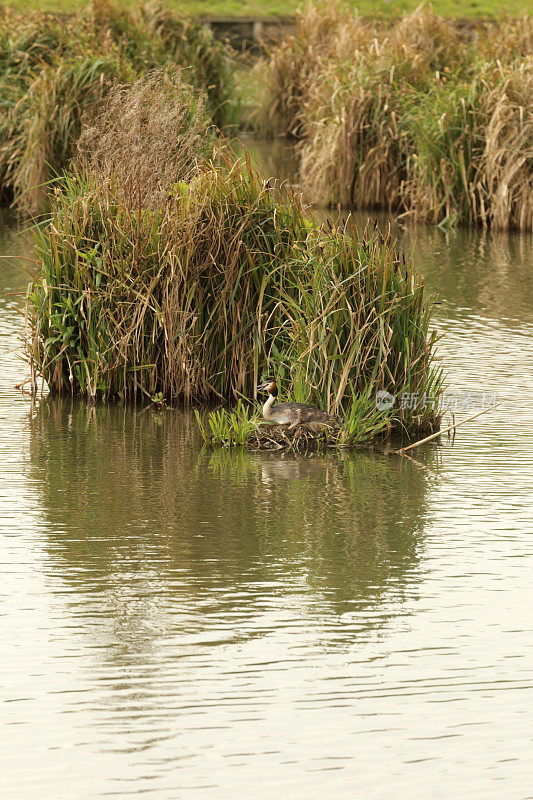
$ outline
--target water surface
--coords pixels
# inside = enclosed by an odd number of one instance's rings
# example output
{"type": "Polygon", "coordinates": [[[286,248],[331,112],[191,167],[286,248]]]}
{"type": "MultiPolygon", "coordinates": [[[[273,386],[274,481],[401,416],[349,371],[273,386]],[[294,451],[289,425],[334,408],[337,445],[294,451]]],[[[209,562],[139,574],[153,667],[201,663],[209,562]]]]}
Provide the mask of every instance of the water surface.
{"type": "Polygon", "coordinates": [[[456,439],[418,449],[411,460],[368,453],[304,457],[202,451],[191,413],[177,409],[164,412],[45,399],[34,404],[14,388],[28,372],[17,351],[25,319],[18,314],[28,276],[11,256],[30,253],[28,242],[6,223],[0,230],[0,287],[0,524],[2,568],[0,611],[2,711],[2,798],[53,800],[216,798],[355,798],[524,800],[532,798],[533,696],[533,544],[531,518],[533,482],[533,266],[531,237],[407,228],[395,229],[441,303],[436,324],[443,334],[439,351],[453,389],[497,391],[501,406],[458,431],[456,439]]]}

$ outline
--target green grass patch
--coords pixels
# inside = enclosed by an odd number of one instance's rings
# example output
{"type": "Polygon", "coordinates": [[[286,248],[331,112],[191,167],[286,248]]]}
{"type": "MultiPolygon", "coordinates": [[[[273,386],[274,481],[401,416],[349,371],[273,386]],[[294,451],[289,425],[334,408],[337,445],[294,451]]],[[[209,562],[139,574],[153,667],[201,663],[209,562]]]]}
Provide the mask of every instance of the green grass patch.
{"type": "Polygon", "coordinates": [[[241,446],[247,444],[253,433],[258,431],[261,418],[258,412],[251,407],[245,404],[240,399],[232,410],[222,408],[208,413],[206,420],[203,419],[198,410],[195,410],[195,416],[204,443],[230,447],[235,446],[241,446]]]}
{"type": "MultiPolygon", "coordinates": [[[[284,2],[277,0],[250,0],[242,2],[235,0],[180,0],[176,2],[169,0],[168,5],[187,15],[195,17],[219,17],[242,18],[248,17],[266,19],[270,17],[285,17],[292,14],[303,5],[295,0],[284,2]]],[[[437,14],[452,18],[496,18],[508,16],[519,16],[529,10],[529,5],[522,0],[467,0],[463,2],[456,0],[436,0],[431,4],[437,14]]],[[[392,3],[388,0],[349,0],[348,5],[357,9],[363,17],[395,17],[407,12],[413,12],[420,4],[415,0],[396,0],[392,3]]],[[[76,12],[84,4],[78,0],[23,0],[11,3],[7,1],[5,5],[28,10],[43,10],[66,13],[76,12]]],[[[136,3],[124,0],[123,5],[130,8],[136,3]]]]}

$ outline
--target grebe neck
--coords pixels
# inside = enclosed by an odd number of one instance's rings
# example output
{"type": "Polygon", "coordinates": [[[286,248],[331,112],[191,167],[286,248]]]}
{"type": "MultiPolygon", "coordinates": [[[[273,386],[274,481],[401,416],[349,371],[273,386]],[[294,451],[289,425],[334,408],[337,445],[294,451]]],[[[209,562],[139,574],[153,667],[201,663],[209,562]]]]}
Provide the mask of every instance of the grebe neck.
{"type": "Polygon", "coordinates": [[[268,398],[263,406],[263,416],[266,420],[270,416],[271,410],[275,402],[275,395],[269,394],[268,398]]]}

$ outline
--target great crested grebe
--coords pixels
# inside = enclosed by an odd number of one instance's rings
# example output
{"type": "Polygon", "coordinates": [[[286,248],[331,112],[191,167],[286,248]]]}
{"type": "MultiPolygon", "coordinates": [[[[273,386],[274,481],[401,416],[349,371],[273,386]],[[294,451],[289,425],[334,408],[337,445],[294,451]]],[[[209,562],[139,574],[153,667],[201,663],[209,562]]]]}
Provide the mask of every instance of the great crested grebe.
{"type": "Polygon", "coordinates": [[[257,391],[267,391],[269,396],[262,408],[263,417],[266,421],[281,425],[288,425],[293,428],[300,424],[304,423],[311,426],[338,425],[340,421],[340,417],[324,412],[308,404],[292,402],[275,403],[278,393],[276,381],[269,379],[257,387],[257,391]]]}

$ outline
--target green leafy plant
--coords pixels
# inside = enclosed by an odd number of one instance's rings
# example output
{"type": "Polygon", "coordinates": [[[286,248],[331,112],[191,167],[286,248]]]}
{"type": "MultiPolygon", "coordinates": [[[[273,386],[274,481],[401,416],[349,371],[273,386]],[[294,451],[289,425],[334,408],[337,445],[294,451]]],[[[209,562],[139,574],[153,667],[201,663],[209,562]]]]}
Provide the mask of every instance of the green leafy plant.
{"type": "Polygon", "coordinates": [[[348,447],[363,444],[383,434],[392,429],[393,410],[381,410],[377,408],[375,395],[370,389],[359,395],[352,388],[352,396],[342,426],[335,439],[335,444],[340,447],[348,447]]]}
{"type": "Polygon", "coordinates": [[[231,447],[246,444],[253,432],[258,430],[260,415],[252,408],[239,400],[234,409],[219,409],[208,414],[207,419],[208,431],[197,409],[194,410],[199,429],[204,442],[231,447]]]}

